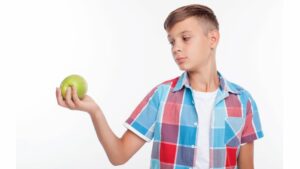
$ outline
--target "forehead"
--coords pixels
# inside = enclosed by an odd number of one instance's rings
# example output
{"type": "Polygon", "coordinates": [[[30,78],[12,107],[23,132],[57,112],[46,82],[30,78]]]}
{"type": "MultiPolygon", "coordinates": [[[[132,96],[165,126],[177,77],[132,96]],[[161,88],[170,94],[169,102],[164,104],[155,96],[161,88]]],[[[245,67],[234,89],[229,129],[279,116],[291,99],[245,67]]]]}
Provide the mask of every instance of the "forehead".
{"type": "Polygon", "coordinates": [[[202,24],[198,18],[194,17],[190,17],[186,19],[175,24],[171,29],[167,30],[168,35],[168,39],[169,38],[176,36],[180,34],[189,33],[196,33],[202,30],[201,24],[202,24]]]}

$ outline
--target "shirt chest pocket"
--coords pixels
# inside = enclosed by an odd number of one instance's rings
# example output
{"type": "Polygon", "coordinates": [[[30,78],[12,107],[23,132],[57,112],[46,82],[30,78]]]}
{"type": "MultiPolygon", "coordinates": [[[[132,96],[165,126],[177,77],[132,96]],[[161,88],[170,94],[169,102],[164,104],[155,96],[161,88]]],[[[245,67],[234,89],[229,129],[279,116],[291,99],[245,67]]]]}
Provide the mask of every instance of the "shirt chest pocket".
{"type": "Polygon", "coordinates": [[[224,142],[226,146],[235,147],[239,146],[241,142],[241,137],[244,124],[244,119],[241,117],[226,117],[225,120],[225,131],[224,142]]]}

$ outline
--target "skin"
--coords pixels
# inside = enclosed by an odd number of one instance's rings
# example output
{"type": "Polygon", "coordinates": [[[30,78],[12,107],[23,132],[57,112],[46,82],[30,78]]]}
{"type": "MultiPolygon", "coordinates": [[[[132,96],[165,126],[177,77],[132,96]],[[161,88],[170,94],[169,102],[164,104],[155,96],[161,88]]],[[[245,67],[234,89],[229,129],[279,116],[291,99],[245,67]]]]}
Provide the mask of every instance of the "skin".
{"type": "MultiPolygon", "coordinates": [[[[214,91],[218,88],[219,84],[215,60],[216,50],[220,36],[218,30],[213,28],[213,26],[204,21],[200,21],[193,16],[175,24],[171,29],[167,30],[168,38],[171,45],[171,50],[173,58],[180,70],[187,71],[192,88],[195,90],[207,92],[214,91]]],[[[129,130],[124,133],[121,138],[117,137],[110,128],[101,109],[91,97],[87,95],[81,100],[78,97],[75,88],[68,88],[65,101],[62,99],[60,88],[56,88],[56,96],[58,105],[73,110],[78,110],[86,112],[89,114],[92,120],[98,139],[102,145],[110,161],[114,165],[120,165],[126,162],[145,144],[145,140],[136,135],[129,130]]],[[[247,143],[241,147],[238,159],[238,163],[239,169],[253,169],[253,151],[254,147],[253,143],[247,143]]]]}
{"type": "Polygon", "coordinates": [[[144,145],[145,141],[138,136],[133,133],[129,130],[126,131],[121,138],[117,137],[113,132],[108,124],[103,112],[101,109],[90,96],[86,95],[81,101],[77,95],[76,88],[68,88],[65,101],[62,97],[60,88],[57,88],[56,91],[57,102],[60,106],[74,110],[78,110],[86,112],[89,114],[92,120],[98,139],[102,145],[110,161],[114,165],[120,165],[125,163],[144,145]]]}

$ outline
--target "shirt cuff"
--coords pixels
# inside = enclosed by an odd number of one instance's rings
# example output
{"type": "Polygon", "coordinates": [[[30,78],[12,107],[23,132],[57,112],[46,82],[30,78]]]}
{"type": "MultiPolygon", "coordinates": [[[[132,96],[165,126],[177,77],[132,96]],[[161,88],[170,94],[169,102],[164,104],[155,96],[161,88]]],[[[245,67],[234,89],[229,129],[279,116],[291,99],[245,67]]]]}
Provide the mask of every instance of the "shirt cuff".
{"type": "Polygon", "coordinates": [[[249,135],[245,136],[241,138],[241,144],[251,142],[253,141],[261,138],[265,136],[264,135],[262,131],[258,131],[257,133],[253,133],[249,135]]]}
{"type": "Polygon", "coordinates": [[[248,143],[241,143],[240,146],[243,146],[247,144],[248,143]]]}
{"type": "Polygon", "coordinates": [[[152,140],[142,134],[137,130],[127,123],[125,123],[127,122],[123,123],[123,126],[134,133],[135,134],[143,139],[147,142],[150,142],[152,140]]]}

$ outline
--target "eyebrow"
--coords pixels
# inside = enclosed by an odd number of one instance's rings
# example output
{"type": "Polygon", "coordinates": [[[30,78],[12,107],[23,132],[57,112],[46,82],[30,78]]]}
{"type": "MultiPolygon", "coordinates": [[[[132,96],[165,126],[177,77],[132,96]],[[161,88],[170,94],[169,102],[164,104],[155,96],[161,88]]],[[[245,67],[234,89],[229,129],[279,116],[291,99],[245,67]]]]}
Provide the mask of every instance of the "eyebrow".
{"type": "MultiPolygon", "coordinates": [[[[192,31],[185,30],[181,32],[176,35],[180,34],[189,33],[192,31]]],[[[168,36],[168,39],[172,37],[168,34],[167,38],[168,36]]]]}

